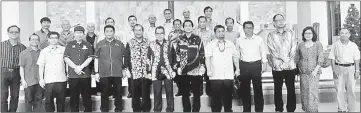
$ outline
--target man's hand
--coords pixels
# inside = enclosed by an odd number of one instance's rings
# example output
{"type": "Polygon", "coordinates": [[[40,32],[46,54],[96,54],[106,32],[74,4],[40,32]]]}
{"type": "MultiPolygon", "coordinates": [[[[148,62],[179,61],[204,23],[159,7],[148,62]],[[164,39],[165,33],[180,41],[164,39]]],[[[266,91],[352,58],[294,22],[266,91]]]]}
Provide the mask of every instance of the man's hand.
{"type": "Polygon", "coordinates": [[[79,75],[82,73],[82,68],[80,66],[76,66],[74,69],[75,73],[79,75]]]}
{"type": "Polygon", "coordinates": [[[338,79],[338,75],[339,76],[334,70],[333,75],[333,77],[334,79],[338,79]]]}
{"type": "MultiPolygon", "coordinates": [[[[152,77],[152,81],[156,81],[157,79],[154,77],[152,77]]],[[[150,75],[150,74],[149,73],[149,75],[150,75]]]]}
{"type": "Polygon", "coordinates": [[[355,80],[360,79],[360,71],[358,70],[357,69],[354,76],[355,78],[355,80]]]}
{"type": "Polygon", "coordinates": [[[95,75],[95,80],[98,82],[100,82],[100,77],[98,73],[96,74],[95,75]]]}
{"type": "Polygon", "coordinates": [[[240,69],[236,69],[235,72],[236,77],[240,76],[240,69]]]}
{"type": "Polygon", "coordinates": [[[171,77],[172,76],[171,78],[175,78],[176,74],[176,72],[172,71],[171,75],[172,73],[171,77]]]}
{"type": "Polygon", "coordinates": [[[27,84],[25,80],[23,78],[21,81],[21,85],[22,84],[24,88],[27,88],[27,84]]]}
{"type": "Polygon", "coordinates": [[[39,85],[44,89],[45,85],[45,83],[44,79],[40,79],[39,81],[39,85]]]}
{"type": "Polygon", "coordinates": [[[207,70],[207,74],[210,78],[211,77],[213,76],[213,72],[211,70],[207,70]]]}
{"type": "Polygon", "coordinates": [[[261,66],[262,64],[262,69],[261,73],[267,72],[266,71],[266,63],[262,63],[261,66]]]}
{"type": "Polygon", "coordinates": [[[182,72],[181,68],[177,68],[177,72],[179,76],[180,74],[181,76],[182,72]]]}
{"type": "Polygon", "coordinates": [[[317,75],[318,69],[317,71],[316,69],[312,71],[311,75],[314,77],[318,76],[317,75]]]}

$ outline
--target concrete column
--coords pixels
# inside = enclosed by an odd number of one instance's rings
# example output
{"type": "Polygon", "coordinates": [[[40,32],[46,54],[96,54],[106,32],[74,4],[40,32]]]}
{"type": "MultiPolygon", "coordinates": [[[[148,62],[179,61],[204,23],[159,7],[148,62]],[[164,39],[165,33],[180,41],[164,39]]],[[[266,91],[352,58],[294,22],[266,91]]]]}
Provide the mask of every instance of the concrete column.
{"type": "Polygon", "coordinates": [[[47,16],[47,5],[46,1],[34,1],[34,13],[33,11],[34,17],[34,32],[41,29],[40,19],[47,16]]]}
{"type": "Polygon", "coordinates": [[[302,31],[305,27],[310,26],[312,26],[311,17],[311,5],[310,1],[297,1],[297,30],[295,31],[299,42],[303,41],[302,40],[302,31]]]}
{"type": "Polygon", "coordinates": [[[320,23],[319,33],[318,36],[319,40],[323,46],[323,47],[326,51],[328,44],[328,39],[331,38],[328,33],[328,28],[329,26],[327,20],[328,22],[327,7],[327,2],[325,1],[312,1],[311,4],[311,19],[312,25],[311,23],[311,27],[314,22],[320,23]]]}
{"type": "Polygon", "coordinates": [[[29,46],[29,42],[28,38],[33,32],[34,34],[34,13],[33,15],[34,9],[34,2],[32,1],[22,1],[20,2],[19,3],[19,20],[21,31],[20,37],[20,41],[26,46],[29,46]]]}
{"type": "Polygon", "coordinates": [[[7,40],[8,38],[7,32],[7,28],[12,25],[15,25],[19,26],[19,1],[2,1],[1,7],[2,9],[1,14],[7,17],[2,18],[2,36],[1,41],[7,40]]]}
{"type": "Polygon", "coordinates": [[[95,24],[96,18],[95,13],[96,13],[95,9],[96,11],[95,6],[95,1],[86,1],[86,18],[87,16],[86,20],[87,18],[87,23],[91,22],[95,24]]]}

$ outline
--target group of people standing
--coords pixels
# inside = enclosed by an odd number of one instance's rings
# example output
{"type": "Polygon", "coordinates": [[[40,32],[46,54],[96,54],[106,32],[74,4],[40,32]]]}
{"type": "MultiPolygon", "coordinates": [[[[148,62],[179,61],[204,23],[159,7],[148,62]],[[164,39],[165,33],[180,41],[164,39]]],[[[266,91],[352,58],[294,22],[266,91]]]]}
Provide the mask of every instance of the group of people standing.
{"type": "MultiPolygon", "coordinates": [[[[212,21],[212,8],[208,6],[204,10],[205,16],[199,16],[197,21],[198,27],[189,18],[189,10],[183,10],[184,22],[179,19],[172,20],[172,12],[169,8],[164,10],[165,24],[160,26],[155,26],[156,18],[153,14],[149,16],[149,27],[144,27],[138,23],[135,15],[128,16],[129,32],[124,32],[122,36],[115,35],[115,20],[109,17],[105,20],[104,33],[104,39],[100,39],[98,35],[94,33],[95,25],[91,23],[87,25],[87,34],[82,26],[76,26],[72,33],[69,21],[65,20],[62,23],[63,32],[49,31],[51,20],[47,17],[40,19],[42,29],[29,36],[29,48],[18,42],[20,32],[20,28],[14,25],[7,28],[9,39],[1,43],[0,53],[1,59],[2,101],[1,105],[2,111],[16,112],[18,103],[20,85],[24,85],[26,112],[41,111],[43,98],[45,97],[45,112],[55,112],[54,99],[56,97],[56,111],[65,112],[65,101],[67,85],[69,83],[70,101],[71,112],[79,112],[79,98],[81,94],[85,112],[92,112],[91,85],[91,79],[95,78],[101,93],[101,102],[100,111],[109,113],[109,96],[113,96],[114,100],[115,112],[123,112],[122,97],[122,78],[128,78],[128,97],[132,99],[132,107],[134,112],[149,112],[151,108],[150,90],[152,84],[154,91],[154,112],[162,112],[162,87],[164,86],[167,102],[166,112],[174,112],[173,80],[176,82],[179,90],[177,96],[182,96],[183,112],[199,112],[201,105],[200,97],[203,93],[203,80],[206,80],[206,92],[211,98],[211,104],[212,112],[220,112],[223,106],[225,112],[232,112],[232,104],[234,79],[240,81],[241,98],[243,105],[243,112],[251,112],[251,83],[252,83],[256,112],[263,112],[264,104],[262,81],[262,74],[265,70],[266,65],[271,64],[274,84],[274,95],[275,111],[283,112],[282,87],[285,80],[287,88],[287,104],[286,108],[288,112],[294,112],[296,108],[295,76],[300,75],[301,96],[302,110],[309,112],[318,112],[318,84],[321,71],[321,65],[324,61],[323,47],[317,40],[317,34],[312,27],[305,27],[302,33],[302,42],[298,44],[295,34],[292,30],[285,28],[285,19],[283,15],[277,14],[272,18],[276,30],[269,33],[266,44],[262,38],[254,33],[254,25],[252,21],[242,23],[244,34],[233,30],[234,18],[225,18],[225,26],[219,24],[212,21]],[[10,104],[7,100],[8,96],[10,87],[10,104]],[[266,56],[267,47],[271,57],[266,56]],[[193,95],[192,102],[190,102],[190,95],[193,95]]],[[[355,81],[360,75],[358,66],[360,57],[359,51],[356,44],[349,41],[350,33],[347,29],[342,29],[340,39],[332,47],[329,57],[332,61],[332,66],[334,73],[339,111],[356,111],[355,81]],[[345,86],[347,91],[347,110],[345,106],[344,90],[345,86]]]]}

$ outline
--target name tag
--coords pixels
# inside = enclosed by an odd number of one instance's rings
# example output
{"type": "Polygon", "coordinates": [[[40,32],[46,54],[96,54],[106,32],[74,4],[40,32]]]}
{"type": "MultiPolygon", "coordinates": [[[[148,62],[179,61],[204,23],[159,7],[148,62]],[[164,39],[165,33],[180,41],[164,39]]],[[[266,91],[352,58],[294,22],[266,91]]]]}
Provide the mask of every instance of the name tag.
{"type": "Polygon", "coordinates": [[[119,46],[116,42],[115,46],[119,46]]]}
{"type": "Polygon", "coordinates": [[[82,49],[88,49],[84,44],[82,49]]]}

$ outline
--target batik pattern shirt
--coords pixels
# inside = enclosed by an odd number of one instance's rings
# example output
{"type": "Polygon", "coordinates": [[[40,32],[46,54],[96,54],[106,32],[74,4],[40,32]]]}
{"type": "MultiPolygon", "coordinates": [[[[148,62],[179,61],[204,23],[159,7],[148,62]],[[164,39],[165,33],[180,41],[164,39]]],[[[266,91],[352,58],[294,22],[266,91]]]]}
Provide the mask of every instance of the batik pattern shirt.
{"type": "Polygon", "coordinates": [[[150,72],[152,76],[153,79],[157,79],[157,75],[158,77],[161,73],[162,74],[166,76],[170,79],[173,78],[172,73],[173,71],[169,61],[168,55],[169,53],[169,41],[167,41],[164,39],[161,44],[159,41],[155,40],[156,41],[151,41],[149,45],[148,57],[151,63],[150,63],[151,68],[150,72]]]}
{"type": "Polygon", "coordinates": [[[150,62],[148,59],[147,55],[148,51],[149,43],[148,39],[144,38],[141,39],[143,40],[139,42],[136,38],[132,38],[128,43],[126,49],[126,57],[125,62],[127,62],[127,64],[126,64],[129,69],[133,79],[144,78],[151,79],[151,76],[148,76],[147,73],[147,69],[149,68],[149,64],[150,62]]]}

